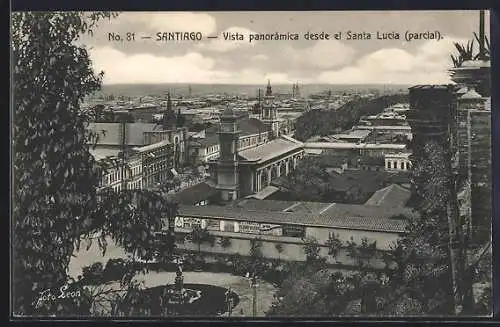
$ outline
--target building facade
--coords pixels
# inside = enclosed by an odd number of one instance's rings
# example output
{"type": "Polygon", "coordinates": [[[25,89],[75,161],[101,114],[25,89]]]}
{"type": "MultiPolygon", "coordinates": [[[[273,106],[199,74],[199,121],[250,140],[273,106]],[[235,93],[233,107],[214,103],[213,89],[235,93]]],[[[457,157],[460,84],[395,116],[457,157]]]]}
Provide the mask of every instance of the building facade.
{"type": "Polygon", "coordinates": [[[178,128],[174,127],[170,129],[163,129],[162,125],[151,123],[123,123],[113,122],[111,123],[95,123],[89,124],[89,129],[98,135],[96,150],[120,151],[124,149],[129,150],[135,147],[140,147],[166,140],[172,144],[174,152],[172,154],[174,157],[173,163],[176,165],[182,165],[188,158],[188,133],[187,128],[178,128]]]}
{"type": "Polygon", "coordinates": [[[392,218],[399,215],[412,216],[417,214],[408,208],[370,205],[349,205],[326,203],[311,203],[310,207],[307,203],[282,201],[260,200],[244,200],[251,202],[252,207],[261,205],[259,209],[250,210],[244,207],[224,206],[210,206],[210,210],[199,206],[185,206],[181,207],[175,220],[175,228],[180,231],[184,230],[187,232],[195,226],[199,226],[222,236],[226,235],[232,237],[251,239],[257,237],[277,241],[282,240],[289,242],[303,243],[303,239],[314,237],[321,244],[326,244],[331,232],[337,235],[342,242],[347,242],[353,239],[359,243],[365,236],[370,242],[377,241],[378,250],[389,250],[401,235],[405,233],[406,221],[392,218]]]}
{"type": "Polygon", "coordinates": [[[385,170],[388,171],[407,171],[411,170],[411,162],[410,158],[411,154],[410,152],[400,152],[402,153],[397,153],[387,154],[384,156],[385,166],[385,170]]]}
{"type": "Polygon", "coordinates": [[[170,176],[170,171],[173,166],[173,151],[172,144],[166,140],[138,148],[134,149],[140,158],[142,165],[142,189],[148,189],[155,188],[168,180],[170,176]]]}

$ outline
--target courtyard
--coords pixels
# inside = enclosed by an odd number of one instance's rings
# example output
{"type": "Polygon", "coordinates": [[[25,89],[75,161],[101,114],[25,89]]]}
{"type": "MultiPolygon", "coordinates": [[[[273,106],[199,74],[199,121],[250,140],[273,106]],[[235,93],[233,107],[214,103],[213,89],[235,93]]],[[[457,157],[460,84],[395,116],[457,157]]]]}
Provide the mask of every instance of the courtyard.
{"type": "MultiPolygon", "coordinates": [[[[253,316],[253,291],[248,278],[227,273],[218,273],[198,271],[189,271],[183,272],[184,282],[186,285],[191,284],[200,284],[217,286],[226,289],[230,289],[239,297],[236,305],[231,312],[231,316],[236,317],[240,316],[249,317],[253,316]]],[[[92,244],[87,251],[84,245],[79,251],[75,251],[75,255],[70,262],[69,267],[69,276],[75,278],[82,274],[82,269],[97,262],[101,262],[104,264],[110,259],[115,259],[119,258],[126,259],[128,256],[124,250],[112,242],[112,240],[108,240],[107,250],[104,257],[96,244],[92,244]]],[[[139,273],[133,279],[142,283],[145,289],[150,289],[171,284],[173,284],[176,276],[176,272],[160,272],[150,271],[146,273],[139,273]]],[[[271,306],[277,289],[269,283],[259,279],[256,287],[257,295],[257,316],[264,316],[271,306]]],[[[106,284],[106,288],[116,289],[120,283],[115,282],[106,284]]],[[[222,315],[226,316],[229,314],[225,313],[222,315]]]]}

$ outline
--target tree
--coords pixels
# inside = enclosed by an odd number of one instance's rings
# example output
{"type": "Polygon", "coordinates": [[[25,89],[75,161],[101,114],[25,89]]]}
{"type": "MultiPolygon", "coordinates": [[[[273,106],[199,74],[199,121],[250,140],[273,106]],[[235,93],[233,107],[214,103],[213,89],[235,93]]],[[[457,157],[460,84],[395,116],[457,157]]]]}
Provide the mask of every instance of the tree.
{"type": "Polygon", "coordinates": [[[104,117],[103,117],[105,109],[106,109],[104,105],[103,104],[99,104],[94,106],[93,111],[95,112],[96,118],[96,122],[100,122],[104,120],[104,117]]]}
{"type": "Polygon", "coordinates": [[[312,110],[304,112],[297,120],[295,127],[295,137],[301,141],[305,141],[316,135],[328,135],[334,133],[338,130],[344,130],[352,127],[353,124],[357,123],[362,116],[370,114],[380,113],[383,109],[389,105],[408,101],[408,94],[396,94],[392,95],[385,95],[374,99],[362,98],[353,99],[335,110],[329,110],[328,108],[312,110]]]}
{"type": "Polygon", "coordinates": [[[304,242],[303,248],[306,256],[306,262],[312,263],[316,263],[320,261],[321,260],[320,253],[320,246],[318,242],[315,238],[310,237],[310,238],[305,239],[304,242]]]}
{"type": "Polygon", "coordinates": [[[254,238],[250,240],[250,247],[249,254],[253,262],[263,257],[262,250],[262,241],[259,239],[261,238],[254,238]]]}
{"type": "Polygon", "coordinates": [[[179,176],[175,176],[172,181],[173,186],[175,190],[175,191],[179,191],[181,187],[182,183],[181,178],[179,176]]]}
{"type": "Polygon", "coordinates": [[[221,238],[220,236],[219,242],[220,246],[224,249],[226,249],[230,247],[231,245],[231,239],[228,237],[226,237],[222,236],[221,238]]]}
{"type": "Polygon", "coordinates": [[[280,261],[281,254],[284,252],[284,247],[282,243],[277,243],[276,242],[275,247],[278,253],[278,261],[280,261]]]}
{"type": "Polygon", "coordinates": [[[201,245],[206,242],[210,242],[210,235],[207,229],[203,228],[199,225],[195,225],[192,229],[190,236],[191,242],[198,245],[198,251],[201,255],[201,245]]]}
{"type": "Polygon", "coordinates": [[[333,234],[335,233],[330,233],[328,240],[327,239],[326,244],[328,248],[328,253],[335,261],[340,251],[342,247],[342,243],[338,237],[338,235],[333,234]]]}
{"type": "Polygon", "coordinates": [[[329,174],[326,169],[319,161],[317,158],[309,158],[305,157],[299,164],[288,176],[288,189],[291,190],[292,197],[304,201],[323,201],[323,196],[327,193],[328,185],[329,174]]]}
{"type": "Polygon", "coordinates": [[[376,241],[369,243],[368,239],[365,237],[361,239],[361,244],[356,244],[351,236],[351,239],[347,243],[347,251],[348,255],[356,261],[357,265],[361,267],[366,266],[370,264],[370,260],[375,257],[377,252],[376,245],[376,241]]]}
{"type": "MultiPolygon", "coordinates": [[[[161,229],[162,223],[161,219],[168,205],[160,194],[146,191],[142,192],[129,191],[117,194],[106,190],[98,194],[96,188],[100,178],[100,166],[89,152],[89,143],[95,143],[96,136],[86,129],[87,122],[96,118],[94,112],[81,110],[80,105],[84,97],[98,90],[101,84],[102,73],[98,75],[94,74],[86,48],[75,43],[81,33],[86,33],[99,19],[114,17],[113,13],[42,12],[23,12],[12,14],[13,99],[16,110],[14,115],[13,134],[14,205],[12,214],[13,224],[13,311],[17,315],[87,314],[96,299],[88,294],[78,299],[67,299],[61,302],[33,303],[40,293],[47,290],[57,291],[61,286],[72,282],[67,275],[68,264],[75,249],[79,249],[81,240],[86,241],[89,248],[92,243],[91,234],[98,233],[97,243],[104,253],[110,239],[131,253],[148,256],[154,252],[154,231],[161,229]]],[[[122,314],[127,314],[137,300],[137,286],[132,281],[131,273],[123,282],[128,305],[120,306],[122,314]]]]}

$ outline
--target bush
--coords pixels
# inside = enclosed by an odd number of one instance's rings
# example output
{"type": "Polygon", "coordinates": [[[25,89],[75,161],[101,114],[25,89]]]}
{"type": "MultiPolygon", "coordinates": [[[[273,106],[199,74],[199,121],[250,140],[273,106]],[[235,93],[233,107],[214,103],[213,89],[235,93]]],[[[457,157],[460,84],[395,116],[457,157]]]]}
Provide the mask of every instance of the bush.
{"type": "Polygon", "coordinates": [[[111,259],[107,262],[103,272],[103,278],[108,281],[121,280],[125,273],[131,269],[131,268],[124,259],[118,258],[116,259],[111,259]]]}
{"type": "Polygon", "coordinates": [[[103,264],[101,262],[97,262],[91,265],[92,266],[83,267],[82,272],[82,280],[87,284],[99,284],[103,282],[103,278],[104,272],[103,264]]]}

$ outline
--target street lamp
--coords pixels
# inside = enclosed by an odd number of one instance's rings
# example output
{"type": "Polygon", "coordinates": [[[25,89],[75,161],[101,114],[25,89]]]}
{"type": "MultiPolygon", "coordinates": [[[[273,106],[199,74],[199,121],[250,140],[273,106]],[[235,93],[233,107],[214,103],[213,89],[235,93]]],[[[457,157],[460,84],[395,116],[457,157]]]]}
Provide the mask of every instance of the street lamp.
{"type": "Polygon", "coordinates": [[[232,293],[231,288],[231,286],[229,286],[229,287],[225,294],[225,301],[227,306],[228,316],[229,317],[231,316],[233,303],[233,298],[231,294],[232,293]]]}
{"type": "Polygon", "coordinates": [[[247,272],[247,277],[249,278],[250,286],[252,287],[253,291],[253,317],[256,317],[257,315],[257,285],[258,287],[257,281],[257,277],[256,273],[254,273],[250,276],[249,272],[248,274],[247,272]]]}

